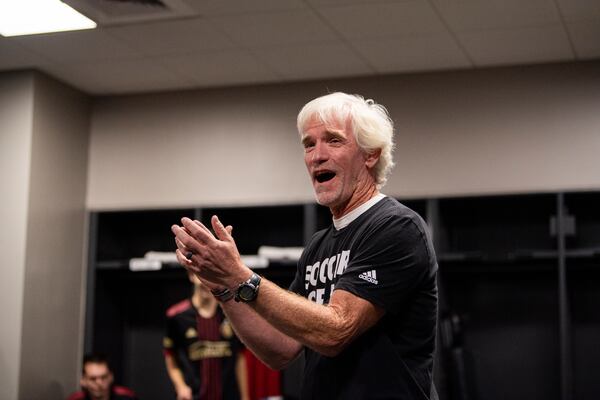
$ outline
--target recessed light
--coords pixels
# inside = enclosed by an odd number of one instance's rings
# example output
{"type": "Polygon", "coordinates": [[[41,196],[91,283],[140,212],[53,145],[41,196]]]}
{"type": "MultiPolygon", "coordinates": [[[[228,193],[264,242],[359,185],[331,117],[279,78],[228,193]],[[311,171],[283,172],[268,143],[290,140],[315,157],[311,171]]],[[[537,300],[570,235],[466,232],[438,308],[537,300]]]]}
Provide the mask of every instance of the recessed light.
{"type": "Polygon", "coordinates": [[[0,34],[3,36],[14,36],[87,29],[92,29],[96,27],[96,23],[61,1],[57,0],[0,0],[0,34]]]}

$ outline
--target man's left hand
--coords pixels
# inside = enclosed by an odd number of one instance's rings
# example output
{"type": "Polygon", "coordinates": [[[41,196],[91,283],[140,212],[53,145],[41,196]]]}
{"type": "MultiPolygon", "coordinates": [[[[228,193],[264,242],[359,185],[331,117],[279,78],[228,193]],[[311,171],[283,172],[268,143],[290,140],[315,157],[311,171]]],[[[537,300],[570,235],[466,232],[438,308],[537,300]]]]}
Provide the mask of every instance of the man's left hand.
{"type": "Polygon", "coordinates": [[[199,221],[195,221],[188,218],[181,218],[182,226],[173,225],[172,228],[177,246],[176,255],[180,264],[190,271],[194,273],[202,280],[213,285],[209,286],[233,288],[247,279],[251,274],[250,269],[243,264],[237,247],[231,233],[231,227],[225,227],[220,221],[217,216],[213,216],[210,221],[215,234],[199,221]]]}

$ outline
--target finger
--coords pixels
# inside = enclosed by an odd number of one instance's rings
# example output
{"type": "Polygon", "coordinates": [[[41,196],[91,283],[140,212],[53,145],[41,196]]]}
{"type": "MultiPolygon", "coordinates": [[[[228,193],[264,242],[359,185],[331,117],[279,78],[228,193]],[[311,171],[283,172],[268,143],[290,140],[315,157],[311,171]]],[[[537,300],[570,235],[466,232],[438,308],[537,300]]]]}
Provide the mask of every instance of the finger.
{"type": "Polygon", "coordinates": [[[186,232],[184,228],[176,225],[173,225],[171,229],[175,235],[176,243],[179,242],[178,246],[181,250],[183,254],[190,251],[198,255],[202,251],[201,245],[196,239],[186,232]]]}
{"type": "Polygon", "coordinates": [[[193,220],[194,223],[199,227],[205,230],[208,234],[212,235],[212,232],[202,223],[198,220],[193,220]]]}
{"type": "Polygon", "coordinates": [[[232,235],[233,227],[230,225],[229,224],[226,228],[227,232],[228,230],[229,235],[232,235]]]}
{"type": "Polygon", "coordinates": [[[175,253],[176,253],[176,257],[179,264],[187,268],[192,265],[192,260],[187,258],[184,254],[184,253],[177,249],[175,253]]]}
{"type": "Polygon", "coordinates": [[[187,250],[188,250],[182,242],[176,237],[175,236],[175,240],[176,246],[177,248],[184,252],[187,250]]]}
{"type": "Polygon", "coordinates": [[[203,272],[202,268],[194,263],[192,260],[186,258],[184,254],[178,250],[176,252],[177,259],[180,265],[185,268],[188,272],[192,273],[198,276],[203,272]]]}
{"type": "Polygon", "coordinates": [[[216,215],[213,215],[211,219],[211,223],[216,235],[218,239],[225,241],[230,241],[231,237],[230,233],[224,226],[221,222],[216,215]]]}
{"type": "Polygon", "coordinates": [[[176,245],[177,247],[185,257],[189,260],[191,260],[193,255],[199,253],[196,253],[190,249],[189,249],[177,238],[175,238],[176,245]]]}
{"type": "MultiPolygon", "coordinates": [[[[181,221],[184,226],[188,231],[191,236],[203,244],[207,244],[215,240],[215,238],[212,234],[201,222],[192,220],[184,217],[181,221]]],[[[184,241],[182,242],[185,244],[187,243],[184,241]]]]}

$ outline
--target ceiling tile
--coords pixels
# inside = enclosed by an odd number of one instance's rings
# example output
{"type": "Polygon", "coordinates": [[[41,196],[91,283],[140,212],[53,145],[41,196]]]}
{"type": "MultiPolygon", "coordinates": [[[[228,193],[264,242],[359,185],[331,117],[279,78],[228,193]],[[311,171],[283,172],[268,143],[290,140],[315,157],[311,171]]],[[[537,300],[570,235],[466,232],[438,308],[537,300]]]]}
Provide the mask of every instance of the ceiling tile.
{"type": "Polygon", "coordinates": [[[187,16],[175,19],[116,24],[98,29],[8,38],[0,37],[0,70],[39,68],[68,83],[94,94],[124,93],[211,86],[246,84],[367,75],[377,73],[396,73],[510,64],[514,65],[556,61],[600,58],[600,0],[251,0],[178,0],[189,9],[194,8],[202,17],[187,16]]]}
{"type": "Polygon", "coordinates": [[[600,20],[600,1],[596,0],[557,0],[562,14],[567,22],[589,20],[600,20]]]}
{"type": "Polygon", "coordinates": [[[20,45],[13,40],[13,38],[5,38],[0,36],[0,70],[5,70],[31,67],[35,67],[40,57],[20,45]]]}
{"type": "Polygon", "coordinates": [[[300,0],[237,0],[205,0],[201,1],[195,0],[185,0],[189,6],[198,11],[203,15],[208,16],[258,13],[274,11],[292,10],[306,8],[306,5],[300,0]]]}
{"type": "Polygon", "coordinates": [[[299,11],[295,12],[284,12],[215,18],[214,22],[238,44],[250,47],[260,47],[289,44],[297,44],[324,41],[331,41],[335,39],[335,33],[328,27],[311,11],[299,11]]]}
{"type": "Polygon", "coordinates": [[[469,61],[452,37],[448,35],[422,35],[416,36],[353,41],[353,45],[359,50],[380,73],[387,73],[411,71],[465,68],[470,67],[469,61]]]}
{"type": "Polygon", "coordinates": [[[560,16],[553,0],[465,0],[459,1],[437,0],[430,0],[439,11],[442,17],[454,32],[490,29],[500,29],[539,26],[560,22],[560,16]]]}
{"type": "Polygon", "coordinates": [[[231,48],[235,46],[227,36],[217,31],[212,24],[203,19],[193,18],[149,23],[106,28],[107,33],[135,48],[140,52],[148,56],[194,52],[201,50],[210,50],[231,48]]]}
{"type": "Polygon", "coordinates": [[[99,28],[94,30],[76,31],[37,35],[23,36],[14,38],[17,42],[32,51],[57,62],[65,63],[76,62],[86,62],[104,60],[115,60],[140,57],[142,55],[133,49],[123,44],[118,40],[113,38],[99,28]]]}
{"type": "Polygon", "coordinates": [[[398,3],[388,3],[373,5],[367,4],[333,7],[324,7],[316,10],[323,16],[344,36],[348,38],[367,38],[421,34],[439,33],[447,31],[444,25],[428,2],[417,0],[411,0],[398,3]]]}
{"type": "Polygon", "coordinates": [[[556,26],[505,30],[494,30],[475,32],[467,32],[456,34],[459,40],[477,66],[547,62],[573,60],[574,56],[562,24],[557,24],[556,26]]]}
{"type": "Polygon", "coordinates": [[[255,55],[285,79],[310,79],[364,75],[375,72],[349,47],[342,43],[321,43],[296,46],[288,46],[256,50],[255,55]]]}
{"type": "Polygon", "coordinates": [[[587,59],[600,57],[600,19],[594,20],[576,22],[572,22],[567,24],[568,29],[577,54],[578,58],[587,59]]]}
{"type": "Polygon", "coordinates": [[[223,52],[219,52],[200,54],[192,54],[185,56],[174,56],[155,59],[155,62],[159,62],[174,73],[178,75],[186,77],[193,81],[195,85],[203,87],[225,85],[258,83],[278,81],[282,78],[276,74],[267,67],[257,61],[255,57],[244,51],[227,51],[223,52]]]}
{"type": "MultiPolygon", "coordinates": [[[[385,2],[389,3],[394,0],[305,0],[306,2],[315,6],[319,6],[342,5],[365,4],[373,4],[385,2]]],[[[395,0],[397,1],[406,1],[404,0],[395,0]]]]}
{"type": "Polygon", "coordinates": [[[105,61],[91,63],[50,66],[44,70],[52,75],[67,82],[84,91],[93,94],[125,93],[167,90],[190,87],[191,82],[172,73],[162,66],[147,59],[139,59],[135,60],[105,61]]]}

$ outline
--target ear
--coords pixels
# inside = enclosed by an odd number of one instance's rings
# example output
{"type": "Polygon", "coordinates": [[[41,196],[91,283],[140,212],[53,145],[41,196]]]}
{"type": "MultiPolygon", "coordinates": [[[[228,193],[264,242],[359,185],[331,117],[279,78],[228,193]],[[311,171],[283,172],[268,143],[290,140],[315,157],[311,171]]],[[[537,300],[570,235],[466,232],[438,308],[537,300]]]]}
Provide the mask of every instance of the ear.
{"type": "Polygon", "coordinates": [[[87,389],[86,380],[83,375],[80,379],[80,384],[81,388],[86,389],[87,389]]]}
{"type": "Polygon", "coordinates": [[[373,151],[366,154],[365,161],[367,168],[372,169],[377,163],[380,157],[381,153],[381,149],[377,149],[373,151]]]}

